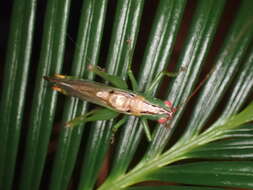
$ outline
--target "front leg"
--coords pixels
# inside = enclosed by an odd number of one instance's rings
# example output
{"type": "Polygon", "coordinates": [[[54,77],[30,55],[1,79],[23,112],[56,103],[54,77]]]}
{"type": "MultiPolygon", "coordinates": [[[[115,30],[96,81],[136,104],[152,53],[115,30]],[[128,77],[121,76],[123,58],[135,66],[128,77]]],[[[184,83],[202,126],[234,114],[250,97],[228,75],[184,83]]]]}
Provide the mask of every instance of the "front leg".
{"type": "Polygon", "coordinates": [[[170,72],[163,71],[157,74],[155,78],[153,80],[150,85],[145,91],[145,93],[149,95],[151,94],[153,90],[156,86],[162,79],[165,76],[170,77],[174,77],[179,76],[177,75],[183,71],[186,71],[186,68],[180,68],[180,70],[179,71],[174,73],[170,72]]]}

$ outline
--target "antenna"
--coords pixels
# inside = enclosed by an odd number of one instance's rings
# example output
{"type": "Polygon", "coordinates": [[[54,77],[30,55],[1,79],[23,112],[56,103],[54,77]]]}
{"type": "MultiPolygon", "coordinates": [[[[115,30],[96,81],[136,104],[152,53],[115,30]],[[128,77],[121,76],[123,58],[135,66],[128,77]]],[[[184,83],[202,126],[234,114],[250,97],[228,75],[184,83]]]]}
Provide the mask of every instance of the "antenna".
{"type": "Polygon", "coordinates": [[[205,77],[197,86],[188,98],[182,103],[177,107],[176,106],[176,110],[177,110],[183,106],[183,105],[188,103],[195,94],[196,96],[196,94],[199,90],[204,84],[210,76],[215,70],[216,67],[213,67],[211,70],[205,77]]]}

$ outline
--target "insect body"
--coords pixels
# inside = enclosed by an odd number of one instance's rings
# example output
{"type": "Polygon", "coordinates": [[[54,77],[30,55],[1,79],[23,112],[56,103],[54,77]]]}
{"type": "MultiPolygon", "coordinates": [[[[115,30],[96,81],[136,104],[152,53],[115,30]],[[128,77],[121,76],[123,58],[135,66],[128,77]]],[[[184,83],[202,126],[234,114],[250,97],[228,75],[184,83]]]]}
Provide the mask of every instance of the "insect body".
{"type": "Polygon", "coordinates": [[[146,98],[138,92],[138,94],[131,91],[116,88],[104,85],[104,84],[96,82],[85,80],[74,79],[70,79],[66,76],[61,75],[57,75],[54,77],[43,77],[47,80],[53,83],[54,85],[53,89],[61,92],[66,95],[73,96],[81,99],[87,101],[94,103],[112,110],[118,112],[129,115],[140,116],[145,117],[149,119],[157,119],[160,123],[164,123],[172,118],[174,110],[171,106],[171,103],[168,101],[164,102],[158,99],[150,97],[146,98]]]}
{"type": "MultiPolygon", "coordinates": [[[[67,123],[67,126],[72,126],[85,122],[99,120],[107,120],[116,117],[120,113],[124,114],[129,115],[139,116],[144,127],[146,133],[149,140],[151,140],[151,136],[147,124],[147,119],[157,120],[161,124],[167,123],[168,121],[172,119],[175,108],[172,107],[172,103],[169,101],[162,101],[154,97],[150,96],[152,89],[166,73],[160,73],[154,81],[150,86],[153,87],[146,91],[145,90],[145,95],[137,92],[138,90],[135,78],[133,77],[131,69],[128,72],[129,78],[131,82],[133,87],[133,91],[128,90],[126,82],[116,76],[110,75],[98,68],[90,65],[88,69],[108,81],[112,84],[118,88],[107,86],[101,83],[85,80],[76,79],[72,77],[61,75],[56,75],[53,77],[43,77],[47,80],[53,83],[53,89],[58,91],[66,95],[73,96],[81,99],[82,100],[88,101],[106,108],[107,109],[102,110],[102,109],[94,111],[89,112],[82,116],[78,117],[67,123]]],[[[117,128],[120,127],[116,123],[117,128]]],[[[119,121],[120,124],[124,122],[119,121]]]]}

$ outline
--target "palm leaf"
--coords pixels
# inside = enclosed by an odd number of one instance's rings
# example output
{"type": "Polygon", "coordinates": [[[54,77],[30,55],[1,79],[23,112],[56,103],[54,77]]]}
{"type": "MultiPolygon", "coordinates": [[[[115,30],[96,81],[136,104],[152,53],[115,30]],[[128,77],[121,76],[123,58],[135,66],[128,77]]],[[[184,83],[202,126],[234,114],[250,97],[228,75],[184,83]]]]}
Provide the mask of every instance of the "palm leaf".
{"type": "Polygon", "coordinates": [[[0,189],[77,189],[81,190],[88,189],[177,189],[201,189],[223,189],[227,187],[252,188],[253,171],[252,166],[252,135],[253,105],[250,101],[253,84],[253,56],[252,49],[253,27],[251,10],[253,3],[249,0],[245,0],[235,4],[233,8],[238,6],[236,13],[224,32],[222,40],[218,40],[219,29],[223,27],[224,11],[232,9],[225,1],[214,1],[210,0],[193,2],[182,0],[161,0],[155,3],[142,0],[121,0],[114,2],[103,0],[87,0],[83,2],[79,22],[71,71],[66,70],[67,64],[63,64],[67,34],[68,22],[80,4],[68,1],[56,0],[48,1],[43,26],[42,44],[39,50],[40,57],[38,61],[36,75],[34,90],[27,86],[30,70],[31,55],[36,49],[33,43],[36,0],[24,1],[16,0],[14,4],[5,67],[3,89],[1,96],[0,171],[0,189]],[[64,102],[62,116],[58,114],[56,93],[49,89],[47,83],[42,79],[44,75],[51,75],[61,72],[62,68],[67,74],[94,80],[94,75],[86,70],[88,64],[100,64],[105,61],[106,71],[126,79],[127,68],[131,63],[133,68],[139,68],[138,79],[138,86],[143,91],[148,88],[156,74],[171,67],[176,71],[184,69],[167,84],[156,85],[152,95],[157,96],[160,89],[166,89],[163,93],[178,109],[168,128],[156,126],[153,131],[153,140],[149,144],[145,139],[138,118],[130,117],[126,124],[115,136],[115,144],[111,147],[112,128],[116,120],[101,121],[70,128],[61,128],[58,137],[56,150],[52,157],[50,142],[55,115],[62,118],[61,124],[91,109],[92,105],[67,97],[64,102]],[[208,78],[198,95],[188,103],[189,98],[196,87],[205,70],[209,70],[208,78]],[[146,181],[159,181],[163,183],[150,183],[149,187],[136,184],[146,181]],[[147,11],[152,6],[152,22],[147,11]],[[145,21],[150,22],[150,29],[145,29],[145,21]],[[32,105],[29,100],[29,94],[33,94],[32,105]],[[174,58],[179,48],[178,61],[174,58]],[[29,114],[24,114],[26,110],[30,110],[29,114]],[[29,123],[23,118],[29,117],[29,123]],[[17,153],[24,148],[24,153],[17,153]],[[217,48],[217,40],[221,45],[217,48]],[[212,58],[214,50],[216,55],[212,58]],[[184,37],[181,41],[182,33],[184,37]],[[106,167],[111,169],[101,169],[106,167]],[[20,136],[21,131],[24,135],[20,136]]]}

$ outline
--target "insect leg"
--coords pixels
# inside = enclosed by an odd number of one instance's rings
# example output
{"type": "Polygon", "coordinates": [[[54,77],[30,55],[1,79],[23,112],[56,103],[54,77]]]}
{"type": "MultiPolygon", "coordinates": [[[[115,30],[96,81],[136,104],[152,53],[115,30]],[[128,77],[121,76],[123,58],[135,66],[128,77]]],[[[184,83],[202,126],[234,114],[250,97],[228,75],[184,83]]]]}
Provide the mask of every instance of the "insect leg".
{"type": "Polygon", "coordinates": [[[123,89],[128,89],[127,83],[119,77],[114,75],[111,75],[107,73],[100,68],[96,66],[90,64],[89,66],[88,64],[88,70],[94,72],[94,73],[102,78],[107,81],[114,85],[116,87],[123,89]]]}
{"type": "Polygon", "coordinates": [[[131,67],[129,64],[128,69],[128,76],[130,80],[133,91],[138,91],[138,87],[137,82],[135,78],[131,69],[131,67]]]}
{"type": "Polygon", "coordinates": [[[104,120],[108,120],[114,118],[119,115],[119,113],[105,108],[103,109],[96,109],[89,112],[83,115],[77,117],[72,120],[71,120],[66,123],[65,124],[66,127],[73,127],[80,124],[93,121],[104,120]]]}
{"type": "Polygon", "coordinates": [[[149,88],[146,89],[145,93],[150,94],[151,94],[153,90],[159,82],[160,82],[164,75],[166,75],[166,72],[163,71],[161,72],[154,78],[149,87],[149,88]]]}
{"type": "Polygon", "coordinates": [[[128,48],[128,68],[127,72],[129,79],[131,83],[132,89],[134,91],[138,91],[138,87],[136,79],[131,69],[132,62],[133,50],[131,49],[132,41],[132,40],[128,38],[127,42],[128,48]]]}
{"type": "Polygon", "coordinates": [[[157,74],[158,75],[154,78],[149,87],[145,92],[145,93],[150,94],[151,94],[153,90],[156,86],[161,80],[164,76],[171,77],[175,77],[180,73],[183,71],[185,71],[185,68],[180,68],[180,70],[179,71],[174,73],[170,72],[163,71],[157,74]]]}
{"type": "Polygon", "coordinates": [[[126,123],[128,116],[126,115],[114,125],[112,129],[113,133],[116,133],[119,128],[125,123],[126,123]]]}
{"type": "Polygon", "coordinates": [[[144,128],[145,133],[147,138],[149,142],[153,140],[152,139],[148,124],[147,119],[143,118],[140,118],[142,125],[144,128]]]}
{"type": "Polygon", "coordinates": [[[126,123],[128,116],[126,115],[114,125],[112,129],[111,142],[111,144],[113,144],[115,140],[115,135],[118,129],[125,123],[126,123]]]}

